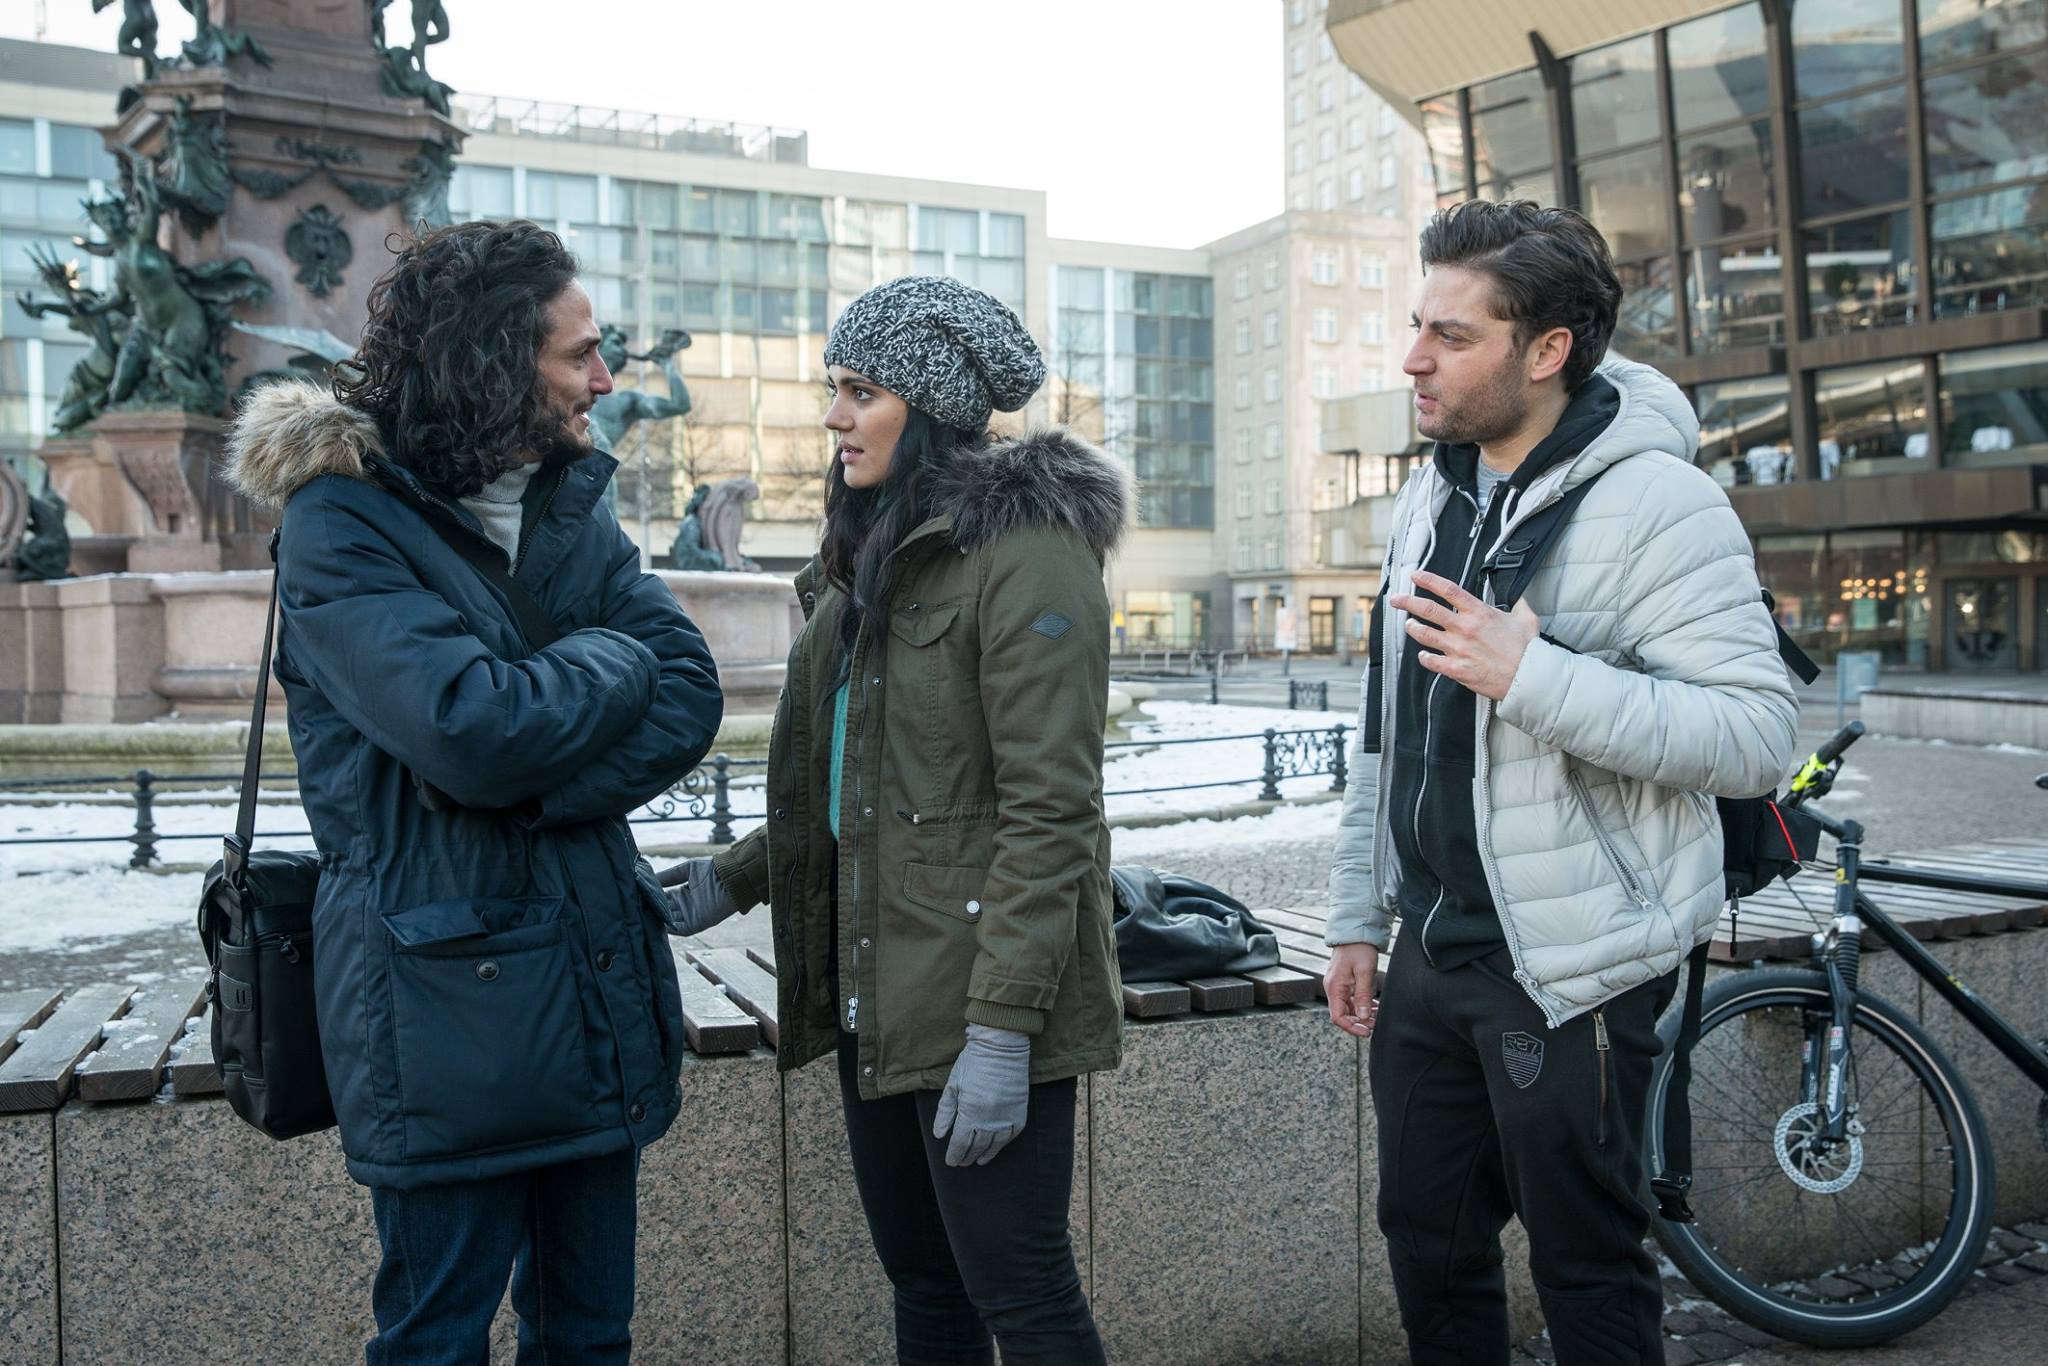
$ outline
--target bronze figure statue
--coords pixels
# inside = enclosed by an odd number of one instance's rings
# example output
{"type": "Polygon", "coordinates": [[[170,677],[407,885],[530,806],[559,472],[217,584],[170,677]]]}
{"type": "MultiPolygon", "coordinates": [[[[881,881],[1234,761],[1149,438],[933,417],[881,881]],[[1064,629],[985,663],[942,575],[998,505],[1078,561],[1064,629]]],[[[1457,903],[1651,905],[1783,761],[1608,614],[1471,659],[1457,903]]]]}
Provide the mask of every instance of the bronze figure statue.
{"type": "MultiPolygon", "coordinates": [[[[158,22],[152,0],[121,0],[123,16],[117,40],[117,51],[120,55],[137,59],[142,63],[145,79],[155,79],[159,65],[157,54],[158,22]]],[[[99,13],[111,6],[117,0],[92,0],[93,12],[99,13]]]]}
{"type": "Polygon", "coordinates": [[[702,511],[710,493],[710,486],[701,484],[695,488],[685,509],[670,551],[673,569],[684,571],[714,571],[724,569],[723,555],[708,548],[703,527],[702,511]]]}
{"type": "Polygon", "coordinates": [[[225,65],[230,57],[246,55],[266,68],[272,65],[272,58],[251,35],[216,25],[212,21],[207,0],[180,0],[180,4],[196,21],[197,31],[193,39],[184,43],[180,48],[185,62],[192,66],[225,65]]]}
{"type": "Polygon", "coordinates": [[[223,347],[233,305],[267,299],[270,289],[244,257],[187,266],[179,262],[157,242],[163,206],[153,168],[130,149],[118,148],[129,197],[88,202],[86,214],[107,238],[103,244],[76,237],[77,247],[115,262],[115,288],[109,306],[131,313],[134,321],[120,347],[108,392],[109,403],[177,407],[193,413],[218,414],[226,404],[223,347]]]}
{"type": "Polygon", "coordinates": [[[43,493],[29,495],[25,537],[11,555],[17,581],[47,581],[69,577],[71,539],[65,523],[67,506],[46,475],[43,493]]]}
{"type": "Polygon", "coordinates": [[[180,95],[167,121],[168,138],[160,193],[176,209],[187,232],[194,237],[202,235],[227,208],[231,200],[233,183],[223,122],[218,114],[193,115],[190,98],[180,95]]]}
{"type": "Polygon", "coordinates": [[[25,293],[16,297],[23,311],[37,320],[50,315],[66,317],[69,328],[84,337],[90,345],[86,355],[73,366],[58,404],[53,425],[60,435],[71,435],[98,416],[114,401],[112,390],[119,359],[132,320],[119,298],[81,284],[77,263],[60,260],[52,248],[40,245],[30,247],[28,255],[46,287],[59,297],[54,300],[42,300],[25,293]]]}
{"type": "Polygon", "coordinates": [[[600,398],[590,413],[591,421],[606,449],[613,451],[632,425],[643,420],[663,420],[685,416],[691,410],[691,397],[675,360],[675,354],[691,345],[690,333],[680,328],[667,329],[646,352],[635,353],[628,351],[625,331],[609,323],[602,327],[598,353],[615,374],[630,361],[661,361],[668,391],[665,397],[639,390],[616,390],[600,398]]]}
{"type": "Polygon", "coordinates": [[[380,55],[382,68],[381,83],[386,94],[401,98],[421,98],[444,116],[450,112],[451,87],[430,77],[426,68],[426,49],[431,45],[448,40],[449,22],[444,0],[411,0],[412,44],[395,48],[389,45],[384,13],[393,0],[372,0],[373,39],[380,55]]]}

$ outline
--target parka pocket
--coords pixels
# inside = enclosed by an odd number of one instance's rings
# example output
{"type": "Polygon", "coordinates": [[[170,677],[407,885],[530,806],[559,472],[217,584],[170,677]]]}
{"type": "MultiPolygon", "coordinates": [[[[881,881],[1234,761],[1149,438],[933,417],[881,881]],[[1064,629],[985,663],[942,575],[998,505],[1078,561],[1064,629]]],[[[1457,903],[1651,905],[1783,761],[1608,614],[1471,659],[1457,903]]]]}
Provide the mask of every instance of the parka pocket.
{"type": "Polygon", "coordinates": [[[885,907],[877,938],[873,1018],[879,1027],[881,1062],[891,1074],[926,1071],[947,1065],[961,1048],[969,982],[979,950],[978,929],[982,916],[981,898],[989,873],[985,867],[949,866],[905,863],[900,897],[885,907]]]}
{"type": "Polygon", "coordinates": [[[389,911],[382,916],[390,937],[390,1016],[407,1161],[447,1157],[567,1136],[597,1127],[595,1086],[583,1043],[584,1022],[579,989],[560,915],[560,898],[457,899],[389,911]]]}
{"type": "Polygon", "coordinates": [[[913,603],[892,613],[890,627],[895,636],[911,646],[922,648],[939,640],[958,617],[961,605],[956,601],[934,604],[913,603]]]}

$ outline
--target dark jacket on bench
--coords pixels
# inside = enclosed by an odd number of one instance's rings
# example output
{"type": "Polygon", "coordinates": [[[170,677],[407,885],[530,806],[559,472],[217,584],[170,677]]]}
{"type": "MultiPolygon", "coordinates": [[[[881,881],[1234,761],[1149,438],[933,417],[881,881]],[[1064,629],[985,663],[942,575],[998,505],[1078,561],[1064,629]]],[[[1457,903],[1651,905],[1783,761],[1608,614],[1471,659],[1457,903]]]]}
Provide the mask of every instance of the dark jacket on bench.
{"type": "Polygon", "coordinates": [[[526,497],[525,551],[516,575],[564,633],[552,646],[530,650],[507,604],[428,516],[437,501],[473,526],[470,514],[379,457],[371,424],[310,385],[272,385],[250,400],[234,432],[232,477],[253,498],[285,505],[279,561],[282,625],[275,671],[286,693],[301,794],[323,862],[314,920],[322,1049],[350,1174],[366,1184],[405,1188],[493,1176],[647,1144],[664,1133],[677,1111],[683,1026],[674,966],[658,911],[663,894],[636,850],[623,816],[679,779],[707,751],[722,715],[716,673],[701,636],[660,580],[648,574],[600,496],[614,466],[603,454],[540,471],[526,497]],[[453,799],[443,810],[422,801],[414,775],[453,799]]]}

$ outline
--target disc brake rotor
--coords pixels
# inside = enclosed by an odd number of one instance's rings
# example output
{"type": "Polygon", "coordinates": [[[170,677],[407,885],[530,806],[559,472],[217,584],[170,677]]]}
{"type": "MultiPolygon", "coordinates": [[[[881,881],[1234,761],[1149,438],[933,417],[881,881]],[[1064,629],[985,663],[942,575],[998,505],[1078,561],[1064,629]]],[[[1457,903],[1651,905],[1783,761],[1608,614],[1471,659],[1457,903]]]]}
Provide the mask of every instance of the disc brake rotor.
{"type": "Polygon", "coordinates": [[[1773,1147],[1778,1163],[1787,1177],[1801,1188],[1818,1194],[1838,1194],[1856,1181],[1863,1167],[1863,1145],[1854,1125],[1846,1138],[1823,1148],[1816,1141],[1821,1122],[1818,1105],[1805,1101],[1786,1110],[1775,1127],[1773,1147]]]}

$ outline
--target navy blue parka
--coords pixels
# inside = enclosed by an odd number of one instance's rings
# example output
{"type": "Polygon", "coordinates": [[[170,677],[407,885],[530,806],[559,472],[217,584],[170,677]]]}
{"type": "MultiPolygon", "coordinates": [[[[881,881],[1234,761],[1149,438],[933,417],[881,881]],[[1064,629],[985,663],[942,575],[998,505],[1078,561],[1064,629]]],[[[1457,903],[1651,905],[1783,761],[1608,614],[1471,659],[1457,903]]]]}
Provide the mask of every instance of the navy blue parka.
{"type": "Polygon", "coordinates": [[[379,456],[371,422],[308,384],[275,384],[251,396],[230,438],[230,475],[249,496],[284,506],[278,565],[282,621],[275,668],[286,694],[302,799],[323,861],[313,932],[322,1049],[350,1174],[365,1184],[402,1188],[476,1179],[643,1146],[661,1136],[678,1112],[682,1024],[675,968],[658,910],[663,894],[634,844],[624,816],[678,780],[709,750],[723,710],[715,668],[701,636],[661,580],[640,571],[639,554],[601,498],[615,463],[602,453],[540,470],[529,485],[514,577],[551,616],[562,638],[533,651],[503,596],[450,543],[450,536],[485,537],[468,510],[379,456]]]}

